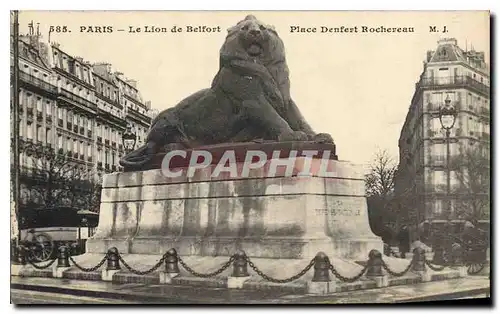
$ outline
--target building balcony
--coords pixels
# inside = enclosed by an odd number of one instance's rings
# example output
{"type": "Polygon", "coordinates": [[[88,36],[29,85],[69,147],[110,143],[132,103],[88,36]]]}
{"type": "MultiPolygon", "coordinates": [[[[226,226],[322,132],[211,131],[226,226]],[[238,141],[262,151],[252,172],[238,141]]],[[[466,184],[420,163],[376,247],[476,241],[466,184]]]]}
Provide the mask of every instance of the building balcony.
{"type": "Polygon", "coordinates": [[[482,94],[488,98],[490,94],[490,87],[476,80],[469,76],[451,76],[449,77],[422,77],[420,81],[416,85],[416,89],[425,88],[432,88],[436,89],[445,88],[458,88],[463,87],[470,88],[482,94]]]}
{"type": "Polygon", "coordinates": [[[19,70],[19,76],[20,82],[42,90],[48,92],[52,94],[57,94],[57,87],[34,76],[23,72],[19,70]]]}
{"type": "Polygon", "coordinates": [[[60,95],[65,97],[78,103],[84,105],[84,106],[94,110],[97,110],[97,105],[84,98],[69,91],[63,88],[61,88],[60,91],[60,95]]]}

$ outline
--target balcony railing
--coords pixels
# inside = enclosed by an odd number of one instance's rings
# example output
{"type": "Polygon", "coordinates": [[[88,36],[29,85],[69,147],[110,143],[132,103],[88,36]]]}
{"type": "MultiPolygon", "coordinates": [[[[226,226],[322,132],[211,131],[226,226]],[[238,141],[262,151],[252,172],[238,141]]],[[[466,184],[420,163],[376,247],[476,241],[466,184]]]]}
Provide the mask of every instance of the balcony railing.
{"type": "Polygon", "coordinates": [[[97,106],[93,103],[84,98],[73,93],[63,88],[61,88],[60,93],[63,96],[74,101],[84,105],[95,110],[97,109],[97,106]]]}
{"type": "Polygon", "coordinates": [[[19,73],[19,77],[22,82],[25,82],[37,87],[41,88],[52,93],[56,94],[57,92],[57,87],[38,78],[26,73],[20,71],[19,73]]]}
{"type": "Polygon", "coordinates": [[[490,87],[476,80],[469,76],[451,76],[447,77],[422,77],[420,81],[416,84],[416,88],[427,87],[437,87],[435,86],[443,87],[445,86],[456,87],[457,85],[462,86],[467,86],[475,89],[489,96],[490,92],[490,87]]]}

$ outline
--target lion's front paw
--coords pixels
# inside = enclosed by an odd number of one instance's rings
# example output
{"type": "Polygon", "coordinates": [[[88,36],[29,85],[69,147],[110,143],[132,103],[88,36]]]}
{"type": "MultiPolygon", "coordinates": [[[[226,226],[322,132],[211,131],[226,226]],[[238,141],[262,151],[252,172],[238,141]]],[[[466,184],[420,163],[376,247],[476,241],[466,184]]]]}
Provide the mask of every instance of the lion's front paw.
{"type": "Polygon", "coordinates": [[[294,132],[279,135],[278,139],[280,142],[289,141],[307,141],[308,139],[308,137],[306,133],[301,131],[292,131],[294,132]]]}
{"type": "Polygon", "coordinates": [[[325,144],[328,143],[334,143],[333,139],[331,135],[326,133],[319,133],[315,135],[313,140],[317,143],[325,144]]]}

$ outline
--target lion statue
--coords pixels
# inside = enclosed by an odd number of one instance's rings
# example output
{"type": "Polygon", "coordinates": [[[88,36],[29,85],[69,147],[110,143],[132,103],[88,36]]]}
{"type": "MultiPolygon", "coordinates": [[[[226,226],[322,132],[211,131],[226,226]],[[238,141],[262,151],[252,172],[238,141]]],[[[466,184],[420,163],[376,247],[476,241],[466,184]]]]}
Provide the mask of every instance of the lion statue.
{"type": "Polygon", "coordinates": [[[226,39],[220,50],[220,66],[210,88],[199,91],[186,98],[174,107],[162,111],[152,122],[145,145],[126,155],[120,160],[120,164],[127,168],[139,168],[147,164],[151,157],[155,154],[176,149],[186,149],[215,144],[237,142],[268,141],[313,141],[321,143],[333,143],[332,137],[328,134],[322,133],[316,134],[305,120],[290,95],[289,71],[286,63],[284,44],[273,27],[262,23],[250,15],[228,30],[226,39]]]}

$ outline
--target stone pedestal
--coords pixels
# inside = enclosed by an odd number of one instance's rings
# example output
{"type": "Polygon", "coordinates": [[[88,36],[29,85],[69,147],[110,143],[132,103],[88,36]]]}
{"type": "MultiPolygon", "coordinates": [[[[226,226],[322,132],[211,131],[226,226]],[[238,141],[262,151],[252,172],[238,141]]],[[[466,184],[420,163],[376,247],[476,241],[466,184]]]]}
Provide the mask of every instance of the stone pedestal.
{"type": "Polygon", "coordinates": [[[247,176],[241,176],[243,164],[238,162],[234,170],[239,174],[215,171],[215,164],[196,170],[189,178],[187,168],[168,169],[183,172],[177,177],[166,177],[162,169],[108,174],[104,176],[98,229],[93,237],[87,241],[87,252],[105,254],[110,247],[117,247],[120,253],[153,254],[162,254],[172,248],[176,249],[179,255],[218,256],[230,256],[241,249],[250,257],[291,259],[312,258],[321,250],[328,255],[357,260],[365,260],[371,249],[383,250],[383,242],[372,233],[369,226],[363,174],[359,167],[347,162],[297,157],[291,166],[277,166],[274,175],[271,170],[274,160],[267,161],[262,167],[250,170],[247,176]]]}

